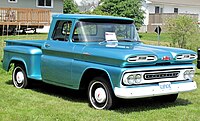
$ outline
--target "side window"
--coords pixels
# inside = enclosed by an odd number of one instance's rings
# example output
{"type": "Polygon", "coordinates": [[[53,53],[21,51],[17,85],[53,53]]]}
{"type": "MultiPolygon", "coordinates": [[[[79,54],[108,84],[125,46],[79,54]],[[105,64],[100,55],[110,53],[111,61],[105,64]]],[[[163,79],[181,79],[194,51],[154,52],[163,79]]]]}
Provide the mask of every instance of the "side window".
{"type": "Polygon", "coordinates": [[[68,40],[70,33],[72,22],[71,21],[61,20],[62,21],[57,21],[56,25],[54,29],[54,31],[52,37],[53,40],[65,41],[69,41],[68,40]]]}
{"type": "Polygon", "coordinates": [[[71,22],[65,22],[62,27],[62,34],[65,35],[65,34],[70,35],[71,26],[71,22]]]}

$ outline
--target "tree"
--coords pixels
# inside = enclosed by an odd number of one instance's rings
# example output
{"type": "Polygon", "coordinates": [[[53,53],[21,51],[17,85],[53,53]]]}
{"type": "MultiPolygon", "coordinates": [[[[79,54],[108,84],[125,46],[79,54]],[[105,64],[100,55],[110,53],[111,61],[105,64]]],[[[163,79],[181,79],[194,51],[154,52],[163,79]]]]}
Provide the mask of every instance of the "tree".
{"type": "Polygon", "coordinates": [[[78,13],[79,12],[78,7],[74,2],[73,0],[64,0],[63,11],[63,13],[78,13]]]}
{"type": "Polygon", "coordinates": [[[171,38],[173,41],[172,45],[176,47],[191,49],[196,50],[196,47],[199,45],[195,43],[198,43],[199,39],[199,28],[197,24],[197,22],[198,20],[193,18],[189,16],[183,15],[179,15],[176,17],[168,18],[165,25],[168,33],[170,34],[171,38]]]}
{"type": "Polygon", "coordinates": [[[88,14],[101,15],[111,15],[109,13],[101,11],[102,10],[96,9],[93,11],[80,12],[82,13],[80,14],[88,14]]]}
{"type": "Polygon", "coordinates": [[[135,22],[137,27],[140,27],[143,22],[144,16],[144,11],[141,9],[143,0],[122,0],[124,1],[120,0],[101,0],[103,1],[99,4],[101,5],[96,8],[94,12],[99,13],[105,13],[106,15],[109,14],[115,16],[120,16],[124,17],[133,18],[135,22]],[[103,11],[101,12],[98,11],[103,11]]]}

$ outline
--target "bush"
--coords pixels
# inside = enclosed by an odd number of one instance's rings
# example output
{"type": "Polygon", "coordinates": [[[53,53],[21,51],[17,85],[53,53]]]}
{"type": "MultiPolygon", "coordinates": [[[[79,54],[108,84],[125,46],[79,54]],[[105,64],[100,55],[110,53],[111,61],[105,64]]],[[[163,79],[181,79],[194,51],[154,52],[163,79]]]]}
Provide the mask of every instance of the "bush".
{"type": "Polygon", "coordinates": [[[198,42],[200,45],[199,31],[199,27],[197,23],[197,19],[195,19],[189,16],[183,15],[179,15],[177,16],[172,18],[168,18],[165,25],[168,33],[170,34],[171,38],[173,41],[171,45],[175,47],[177,47],[189,49],[196,50],[198,46],[198,42]]]}

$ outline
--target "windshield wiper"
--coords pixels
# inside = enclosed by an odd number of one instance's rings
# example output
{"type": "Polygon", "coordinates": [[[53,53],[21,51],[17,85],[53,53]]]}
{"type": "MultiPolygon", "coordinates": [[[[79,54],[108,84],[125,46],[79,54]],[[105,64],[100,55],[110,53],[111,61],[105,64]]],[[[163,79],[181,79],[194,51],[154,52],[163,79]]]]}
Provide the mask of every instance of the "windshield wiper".
{"type": "Polygon", "coordinates": [[[126,39],[121,39],[117,41],[122,42],[132,42],[136,40],[126,39]]]}
{"type": "Polygon", "coordinates": [[[122,39],[118,40],[118,42],[142,42],[140,40],[130,39],[122,39]]]}

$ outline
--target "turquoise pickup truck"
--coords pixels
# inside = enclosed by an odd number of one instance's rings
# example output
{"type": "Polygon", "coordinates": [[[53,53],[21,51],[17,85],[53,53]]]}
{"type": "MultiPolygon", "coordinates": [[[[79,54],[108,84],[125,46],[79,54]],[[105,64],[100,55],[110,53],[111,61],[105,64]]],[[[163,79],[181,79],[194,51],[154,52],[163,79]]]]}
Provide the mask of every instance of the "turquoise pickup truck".
{"type": "Polygon", "coordinates": [[[58,15],[54,15],[52,21],[47,40],[22,40],[7,40],[4,50],[3,65],[3,69],[8,71],[13,63],[14,65],[12,76],[13,83],[16,88],[27,88],[31,81],[42,81],[51,84],[77,90],[86,90],[90,106],[96,109],[109,109],[113,107],[118,99],[130,99],[150,97],[165,102],[172,102],[176,100],[179,93],[195,90],[197,88],[196,83],[193,79],[195,72],[195,65],[191,63],[197,58],[196,53],[190,50],[183,49],[149,45],[143,44],[140,40],[133,20],[129,18],[106,16],[89,15],[69,14],[62,14],[58,15]]]}

